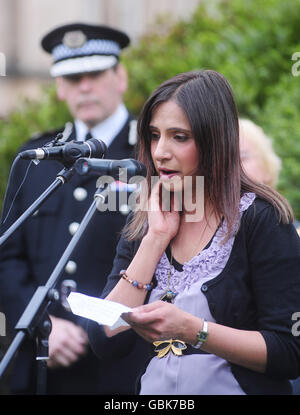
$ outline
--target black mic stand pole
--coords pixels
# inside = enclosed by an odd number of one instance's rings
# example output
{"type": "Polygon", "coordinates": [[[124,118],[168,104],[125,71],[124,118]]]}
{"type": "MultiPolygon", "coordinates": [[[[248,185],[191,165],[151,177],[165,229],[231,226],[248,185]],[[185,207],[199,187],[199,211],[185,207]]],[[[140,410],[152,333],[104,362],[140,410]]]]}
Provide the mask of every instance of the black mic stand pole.
{"type": "Polygon", "coordinates": [[[58,300],[59,296],[57,291],[55,290],[55,286],[69,258],[94,215],[97,209],[98,203],[104,203],[108,192],[108,185],[102,188],[98,188],[94,196],[94,200],[85,215],[78,229],[72,238],[58,263],[49,278],[45,286],[38,287],[18,322],[15,328],[18,332],[9,347],[0,364],[0,380],[6,369],[9,364],[27,335],[31,338],[36,337],[38,348],[38,356],[36,357],[38,366],[37,385],[37,394],[46,394],[47,376],[48,344],[48,340],[51,329],[51,322],[48,314],[47,309],[51,302],[58,300]]]}
{"type": "Polygon", "coordinates": [[[68,181],[73,176],[75,171],[74,167],[69,168],[65,167],[57,175],[55,180],[38,198],[12,225],[8,228],[0,238],[0,248],[7,240],[22,224],[25,220],[29,217],[49,198],[57,189],[68,181]]]}

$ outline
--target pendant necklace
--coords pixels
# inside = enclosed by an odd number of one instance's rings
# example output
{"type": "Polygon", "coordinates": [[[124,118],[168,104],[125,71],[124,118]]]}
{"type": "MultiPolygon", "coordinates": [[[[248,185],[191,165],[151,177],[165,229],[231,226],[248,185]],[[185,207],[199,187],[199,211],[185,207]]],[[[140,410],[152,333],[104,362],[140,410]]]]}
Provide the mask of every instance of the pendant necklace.
{"type": "MultiPolygon", "coordinates": [[[[165,302],[173,303],[174,298],[175,298],[178,293],[170,289],[170,281],[172,274],[172,266],[173,258],[171,246],[170,244],[170,265],[167,280],[167,288],[165,292],[163,293],[159,299],[162,301],[167,301],[165,302]]],[[[199,241],[203,238],[205,232],[208,225],[208,222],[206,222],[206,224],[202,232],[201,233],[201,237],[199,241]]]]}
{"type": "Polygon", "coordinates": [[[165,301],[171,303],[173,302],[173,300],[177,294],[177,293],[171,290],[170,287],[170,280],[172,273],[172,265],[173,257],[171,247],[170,245],[170,255],[171,253],[170,261],[170,265],[168,275],[167,284],[167,288],[165,292],[160,298],[161,301],[165,301]]]}

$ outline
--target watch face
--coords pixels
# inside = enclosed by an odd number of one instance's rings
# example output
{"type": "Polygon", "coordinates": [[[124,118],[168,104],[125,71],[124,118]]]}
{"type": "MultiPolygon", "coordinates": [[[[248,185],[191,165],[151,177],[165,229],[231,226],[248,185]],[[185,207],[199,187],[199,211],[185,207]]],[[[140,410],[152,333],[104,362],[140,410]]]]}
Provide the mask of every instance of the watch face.
{"type": "Polygon", "coordinates": [[[204,342],[205,342],[208,336],[208,333],[206,332],[200,331],[202,332],[198,333],[198,337],[197,335],[199,341],[204,342]]]}

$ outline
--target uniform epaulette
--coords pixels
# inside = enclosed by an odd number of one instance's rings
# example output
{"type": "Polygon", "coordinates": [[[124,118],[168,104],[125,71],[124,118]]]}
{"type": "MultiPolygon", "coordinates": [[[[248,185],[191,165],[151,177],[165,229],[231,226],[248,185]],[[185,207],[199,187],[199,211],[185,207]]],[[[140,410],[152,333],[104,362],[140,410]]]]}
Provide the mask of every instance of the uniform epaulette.
{"type": "Polygon", "coordinates": [[[37,132],[33,134],[30,138],[30,141],[36,141],[47,137],[55,139],[54,138],[58,135],[56,134],[61,133],[64,135],[61,139],[62,141],[66,141],[72,133],[73,125],[71,122],[67,122],[64,127],[59,128],[51,130],[44,132],[37,132]]]}
{"type": "Polygon", "coordinates": [[[61,129],[50,130],[45,132],[37,132],[32,135],[29,139],[31,141],[35,141],[48,136],[54,138],[57,134],[63,130],[63,128],[59,128],[61,129]]]}

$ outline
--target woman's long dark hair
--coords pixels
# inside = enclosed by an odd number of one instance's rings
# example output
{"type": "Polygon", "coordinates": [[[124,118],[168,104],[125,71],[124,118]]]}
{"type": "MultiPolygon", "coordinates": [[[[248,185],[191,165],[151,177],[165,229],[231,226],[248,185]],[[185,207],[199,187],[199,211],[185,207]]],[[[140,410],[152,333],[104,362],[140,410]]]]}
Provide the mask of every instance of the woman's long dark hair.
{"type": "MultiPolygon", "coordinates": [[[[278,211],[280,220],[286,223],[290,222],[293,216],[290,206],[284,198],[268,186],[257,184],[248,178],[241,167],[239,148],[239,134],[238,113],[231,88],[227,80],[218,72],[211,70],[203,70],[179,74],[163,83],[157,88],[145,103],[138,121],[138,134],[139,138],[138,151],[138,158],[147,168],[148,191],[150,195],[150,179],[157,174],[152,161],[150,148],[151,142],[149,125],[151,120],[153,111],[161,103],[172,100],[178,105],[185,114],[189,122],[199,152],[199,175],[204,176],[204,196],[213,208],[213,212],[219,219],[224,218],[227,223],[228,235],[231,233],[238,217],[238,209],[240,198],[245,192],[252,192],[271,203],[278,211]]],[[[147,212],[136,211],[132,220],[125,230],[126,235],[130,240],[143,236],[147,216],[147,212]]]]}

